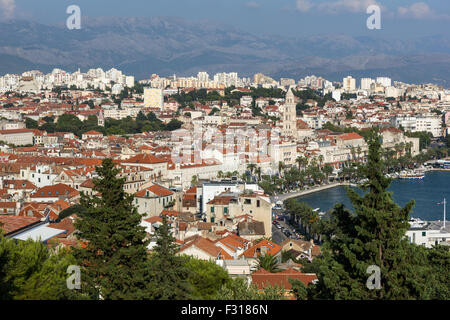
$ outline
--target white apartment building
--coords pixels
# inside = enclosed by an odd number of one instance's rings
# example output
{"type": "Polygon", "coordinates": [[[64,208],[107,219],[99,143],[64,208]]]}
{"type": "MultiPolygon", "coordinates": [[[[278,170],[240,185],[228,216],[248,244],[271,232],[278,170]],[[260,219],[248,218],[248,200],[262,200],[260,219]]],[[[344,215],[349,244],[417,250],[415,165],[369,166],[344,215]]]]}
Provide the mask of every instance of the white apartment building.
{"type": "Polygon", "coordinates": [[[371,86],[371,84],[375,82],[375,80],[371,78],[361,78],[361,89],[364,90],[370,90],[371,86]]]}
{"type": "Polygon", "coordinates": [[[240,101],[240,105],[246,107],[252,106],[251,105],[253,101],[253,98],[250,96],[244,96],[242,97],[241,97],[240,101]]]}
{"type": "Polygon", "coordinates": [[[377,77],[376,79],[376,83],[380,84],[385,87],[389,87],[393,85],[392,84],[391,78],[387,77],[377,77]]]}
{"type": "Polygon", "coordinates": [[[9,144],[13,144],[17,146],[26,145],[32,145],[33,143],[33,139],[34,135],[33,130],[29,129],[14,129],[10,130],[0,130],[0,141],[3,141],[9,144]]]}
{"type": "Polygon", "coordinates": [[[442,120],[439,116],[425,115],[419,116],[398,116],[392,117],[390,121],[393,126],[398,127],[402,126],[405,131],[417,132],[424,131],[429,132],[434,136],[432,137],[437,137],[441,136],[442,132],[442,120]]]}
{"type": "Polygon", "coordinates": [[[215,182],[204,182],[201,188],[197,188],[197,199],[201,199],[201,212],[206,214],[206,204],[210,201],[216,196],[224,192],[240,193],[246,190],[251,190],[258,193],[263,193],[263,190],[256,184],[250,184],[239,182],[232,182],[219,181],[215,182]]]}
{"type": "Polygon", "coordinates": [[[356,88],[356,81],[353,77],[349,76],[345,78],[343,78],[343,88],[345,92],[350,92],[355,90],[356,88]]]}

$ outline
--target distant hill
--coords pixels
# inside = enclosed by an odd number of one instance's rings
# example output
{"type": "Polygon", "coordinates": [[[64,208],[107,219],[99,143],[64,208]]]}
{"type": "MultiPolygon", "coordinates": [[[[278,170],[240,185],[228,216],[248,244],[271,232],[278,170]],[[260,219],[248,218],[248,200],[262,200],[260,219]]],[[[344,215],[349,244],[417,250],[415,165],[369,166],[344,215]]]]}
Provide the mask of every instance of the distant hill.
{"type": "Polygon", "coordinates": [[[241,76],[250,76],[259,71],[276,78],[285,77],[299,78],[312,74],[334,80],[340,80],[349,73],[356,77],[386,75],[398,80],[408,82],[435,82],[450,88],[450,38],[442,36],[435,36],[410,40],[396,39],[390,40],[367,37],[352,37],[345,35],[323,35],[299,38],[291,38],[252,34],[235,28],[209,21],[191,21],[170,17],[155,17],[151,18],[83,18],[81,30],[69,30],[63,26],[50,26],[28,21],[15,21],[0,24],[0,74],[21,72],[32,69],[39,69],[47,73],[56,67],[71,71],[96,67],[108,68],[115,67],[140,79],[148,79],[153,72],[162,75],[192,75],[204,70],[210,73],[236,71],[241,76]]]}

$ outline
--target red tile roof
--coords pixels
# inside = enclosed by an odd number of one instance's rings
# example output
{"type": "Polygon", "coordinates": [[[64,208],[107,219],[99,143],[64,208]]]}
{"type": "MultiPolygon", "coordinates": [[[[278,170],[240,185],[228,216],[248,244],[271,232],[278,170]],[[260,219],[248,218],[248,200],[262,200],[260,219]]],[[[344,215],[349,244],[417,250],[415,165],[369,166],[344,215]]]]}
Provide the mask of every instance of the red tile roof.
{"type": "Polygon", "coordinates": [[[152,186],[142,190],[138,191],[135,196],[138,197],[146,197],[147,191],[149,191],[155,195],[159,197],[171,196],[173,193],[172,191],[159,185],[156,184],[152,185],[152,186]]]}
{"type": "Polygon", "coordinates": [[[221,248],[217,247],[213,241],[203,237],[197,237],[196,239],[190,242],[184,246],[180,249],[180,252],[182,252],[188,248],[192,247],[192,246],[196,247],[209,255],[214,258],[227,259],[227,260],[232,259],[233,259],[228,253],[221,248]]]}
{"type": "Polygon", "coordinates": [[[252,273],[252,283],[253,283],[260,289],[261,289],[268,285],[281,287],[287,290],[291,290],[291,285],[288,279],[297,279],[303,282],[307,286],[314,281],[317,280],[316,274],[310,273],[303,273],[294,269],[290,268],[278,273],[270,273],[262,268],[252,273]]]}
{"type": "Polygon", "coordinates": [[[36,224],[40,222],[39,218],[32,217],[10,216],[1,216],[0,214],[0,228],[4,231],[6,235],[27,227],[36,224]]]}
{"type": "Polygon", "coordinates": [[[122,161],[125,163],[137,163],[152,164],[168,162],[168,161],[154,156],[149,154],[139,154],[135,156],[128,159],[129,160],[122,161]]]}
{"type": "Polygon", "coordinates": [[[79,193],[77,190],[65,184],[60,183],[55,185],[47,186],[43,187],[39,189],[29,197],[34,198],[52,198],[62,196],[67,196],[72,197],[78,195],[79,193]]]}
{"type": "Polygon", "coordinates": [[[252,258],[260,255],[262,250],[256,250],[261,248],[264,247],[266,248],[266,254],[269,254],[273,256],[281,252],[282,248],[281,246],[273,242],[264,239],[259,242],[255,245],[249,248],[241,254],[244,256],[248,258],[252,258]]]}

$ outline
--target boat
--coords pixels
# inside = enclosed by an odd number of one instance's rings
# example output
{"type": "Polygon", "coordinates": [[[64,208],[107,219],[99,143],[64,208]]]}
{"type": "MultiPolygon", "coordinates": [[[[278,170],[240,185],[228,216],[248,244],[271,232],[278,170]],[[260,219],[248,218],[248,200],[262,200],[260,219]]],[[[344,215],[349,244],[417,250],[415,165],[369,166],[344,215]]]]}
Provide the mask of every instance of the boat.
{"type": "Polygon", "coordinates": [[[429,222],[425,221],[420,220],[422,219],[416,218],[411,217],[409,221],[410,227],[412,229],[420,229],[424,228],[429,224],[427,223],[429,222]]]}
{"type": "Polygon", "coordinates": [[[398,176],[399,179],[424,179],[425,175],[423,170],[415,170],[417,171],[409,172],[402,171],[398,176]]]}

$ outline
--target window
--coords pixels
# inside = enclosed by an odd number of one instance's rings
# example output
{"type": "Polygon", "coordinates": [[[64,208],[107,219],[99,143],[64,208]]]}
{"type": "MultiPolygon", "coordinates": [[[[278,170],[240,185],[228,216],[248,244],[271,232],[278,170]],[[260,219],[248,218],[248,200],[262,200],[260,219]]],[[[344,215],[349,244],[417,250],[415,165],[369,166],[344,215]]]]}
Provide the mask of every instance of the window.
{"type": "Polygon", "coordinates": [[[422,236],[425,237],[426,236],[426,232],[422,232],[422,236]]]}
{"type": "Polygon", "coordinates": [[[260,207],[260,200],[257,200],[257,207],[260,207]]]}
{"type": "Polygon", "coordinates": [[[251,204],[251,199],[245,199],[244,202],[244,204],[251,204]]]}
{"type": "Polygon", "coordinates": [[[224,213],[228,213],[228,207],[224,207],[224,213]]]}
{"type": "Polygon", "coordinates": [[[210,210],[211,213],[214,213],[214,206],[212,206],[210,210]]]}

